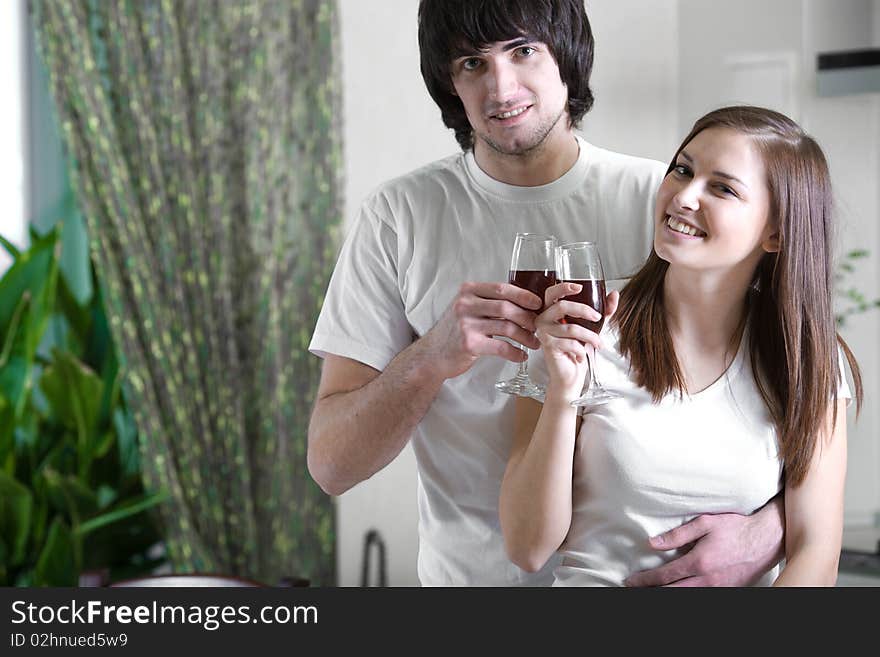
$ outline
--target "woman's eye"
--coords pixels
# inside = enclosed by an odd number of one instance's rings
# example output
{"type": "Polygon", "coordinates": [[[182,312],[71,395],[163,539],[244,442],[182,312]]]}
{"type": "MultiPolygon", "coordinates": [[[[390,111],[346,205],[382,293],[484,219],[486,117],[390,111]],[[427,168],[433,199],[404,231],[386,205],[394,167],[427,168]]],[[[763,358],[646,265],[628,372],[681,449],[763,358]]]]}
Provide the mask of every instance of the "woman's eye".
{"type": "Polygon", "coordinates": [[[736,192],[728,186],[723,184],[718,184],[717,189],[723,194],[736,196],[736,192]]]}
{"type": "Polygon", "coordinates": [[[519,54],[522,56],[527,57],[529,56],[535,52],[535,48],[528,46],[524,46],[520,48],[519,49],[519,54]]]}
{"type": "Polygon", "coordinates": [[[690,176],[690,168],[685,165],[679,165],[674,166],[673,171],[674,173],[680,176],[690,176]]]}

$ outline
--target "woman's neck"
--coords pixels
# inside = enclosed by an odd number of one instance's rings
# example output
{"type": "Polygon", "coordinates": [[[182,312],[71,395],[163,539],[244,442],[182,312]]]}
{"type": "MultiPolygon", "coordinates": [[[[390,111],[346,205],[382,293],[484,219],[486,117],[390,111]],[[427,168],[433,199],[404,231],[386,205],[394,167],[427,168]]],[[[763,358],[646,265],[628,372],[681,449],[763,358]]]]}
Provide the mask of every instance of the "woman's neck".
{"type": "Polygon", "coordinates": [[[744,322],[746,297],[751,280],[751,274],[748,280],[735,272],[709,274],[684,270],[669,266],[664,281],[664,307],[668,328],[676,347],[687,345],[705,353],[718,350],[726,351],[737,345],[744,322]]]}

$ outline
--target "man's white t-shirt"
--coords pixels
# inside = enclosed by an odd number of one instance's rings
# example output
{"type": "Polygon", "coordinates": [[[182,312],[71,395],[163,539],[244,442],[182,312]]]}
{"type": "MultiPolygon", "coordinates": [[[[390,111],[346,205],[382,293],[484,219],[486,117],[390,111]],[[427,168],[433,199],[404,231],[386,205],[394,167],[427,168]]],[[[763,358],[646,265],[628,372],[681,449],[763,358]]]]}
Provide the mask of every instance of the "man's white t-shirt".
{"type": "MultiPolygon", "coordinates": [[[[652,247],[654,196],[667,167],[659,162],[617,154],[579,140],[580,152],[576,164],[557,181],[538,187],[516,187],[494,180],[478,167],[471,152],[448,157],[381,186],[365,200],[340,254],[309,349],[317,355],[334,354],[355,360],[382,371],[395,356],[435,326],[465,281],[506,281],[516,232],[551,233],[562,243],[587,240],[598,242],[607,280],[627,278],[642,265],[652,247]]],[[[498,517],[499,491],[512,440],[514,397],[496,391],[494,382],[511,376],[516,366],[497,357],[479,358],[467,373],[446,382],[411,437],[418,468],[419,542],[418,574],[422,585],[545,585],[552,582],[552,563],[533,575],[519,569],[506,557],[498,517]]]]}
{"type": "MultiPolygon", "coordinates": [[[[617,332],[609,325],[602,333],[603,348],[596,353],[596,374],[603,387],[620,397],[585,413],[575,444],[572,490],[572,517],[569,531],[558,552],[563,562],[555,568],[555,586],[622,586],[625,578],[635,572],[655,568],[684,554],[678,550],[659,552],[649,547],[648,538],[677,527],[704,513],[749,515],[772,499],[784,486],[776,429],[755,382],[748,353],[747,332],[726,372],[706,389],[691,395],[668,394],[653,404],[650,393],[633,380],[628,361],[619,354],[617,332]]],[[[541,350],[534,352],[529,364],[535,380],[546,384],[546,369],[541,350]]],[[[780,572],[777,565],[755,583],[759,586],[772,584],[780,572]]],[[[851,393],[844,377],[838,391],[838,399],[850,399],[851,393]]],[[[842,355],[838,364],[844,372],[842,355]]]]}

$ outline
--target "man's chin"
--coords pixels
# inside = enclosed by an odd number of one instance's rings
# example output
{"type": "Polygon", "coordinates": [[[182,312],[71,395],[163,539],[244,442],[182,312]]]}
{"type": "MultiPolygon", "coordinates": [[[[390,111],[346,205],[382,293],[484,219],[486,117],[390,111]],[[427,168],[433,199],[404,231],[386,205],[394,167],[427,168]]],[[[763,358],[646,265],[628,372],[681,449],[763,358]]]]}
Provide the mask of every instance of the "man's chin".
{"type": "Polygon", "coordinates": [[[533,136],[526,138],[516,138],[505,140],[500,140],[481,135],[479,137],[491,151],[501,155],[510,156],[520,156],[527,155],[533,152],[542,145],[546,137],[533,136]]]}

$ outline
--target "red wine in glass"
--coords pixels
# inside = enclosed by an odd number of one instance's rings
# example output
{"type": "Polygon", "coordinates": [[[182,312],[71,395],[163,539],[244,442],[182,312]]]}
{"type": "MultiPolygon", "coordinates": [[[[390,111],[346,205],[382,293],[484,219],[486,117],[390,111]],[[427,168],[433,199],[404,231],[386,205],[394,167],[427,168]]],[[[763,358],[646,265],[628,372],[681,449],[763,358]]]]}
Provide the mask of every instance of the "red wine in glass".
{"type": "Polygon", "coordinates": [[[565,296],[565,300],[585,304],[590,306],[602,315],[601,319],[595,322],[569,316],[564,317],[564,323],[572,323],[577,324],[597,334],[601,332],[604,322],[604,305],[606,294],[605,280],[583,279],[570,279],[562,282],[578,284],[583,287],[579,293],[565,296]]]}
{"type": "MultiPolygon", "coordinates": [[[[510,284],[529,291],[540,297],[543,307],[545,290],[556,282],[555,253],[557,242],[555,236],[531,233],[517,233],[513,245],[508,273],[508,280],[510,284]]],[[[510,379],[495,382],[496,389],[504,393],[527,397],[541,398],[544,390],[529,379],[527,361],[521,361],[516,374],[510,379]]],[[[528,354],[525,347],[520,347],[528,354]]]]}
{"type": "MultiPolygon", "coordinates": [[[[566,301],[584,303],[597,311],[603,318],[597,321],[588,321],[584,319],[566,316],[562,322],[576,324],[598,335],[604,324],[606,286],[604,273],[597,245],[592,242],[575,242],[560,246],[557,250],[556,267],[558,280],[582,285],[580,293],[565,296],[566,301]]],[[[592,406],[605,403],[619,397],[617,393],[610,392],[603,387],[598,380],[596,370],[597,359],[595,349],[591,347],[588,351],[589,367],[589,380],[582,394],[576,399],[571,401],[572,406],[592,406]]]]}
{"type": "Polygon", "coordinates": [[[543,270],[511,270],[509,273],[509,282],[516,286],[529,291],[538,296],[542,301],[542,310],[544,309],[545,291],[550,287],[556,284],[556,274],[555,269],[552,270],[547,269],[543,270]]]}

